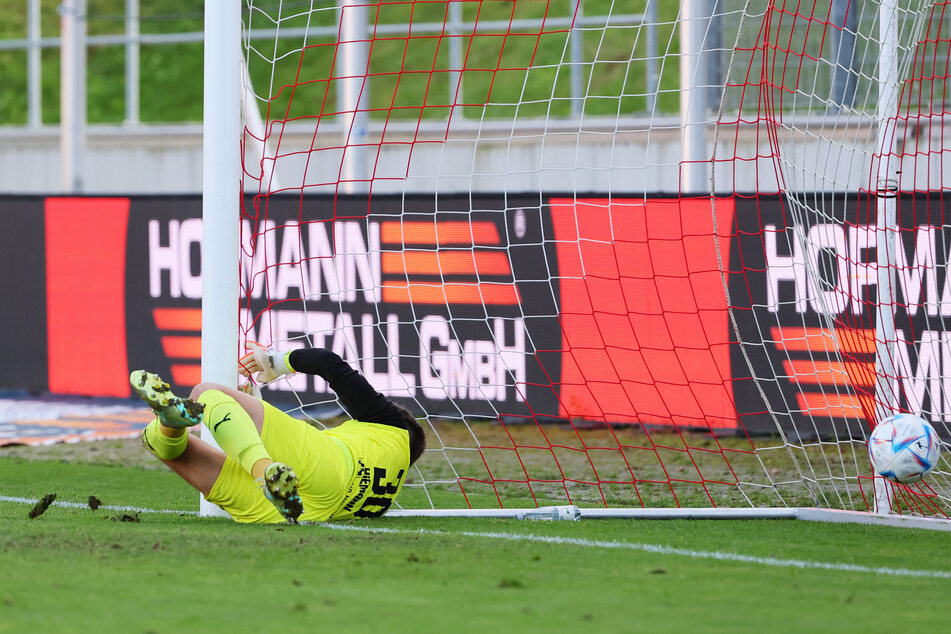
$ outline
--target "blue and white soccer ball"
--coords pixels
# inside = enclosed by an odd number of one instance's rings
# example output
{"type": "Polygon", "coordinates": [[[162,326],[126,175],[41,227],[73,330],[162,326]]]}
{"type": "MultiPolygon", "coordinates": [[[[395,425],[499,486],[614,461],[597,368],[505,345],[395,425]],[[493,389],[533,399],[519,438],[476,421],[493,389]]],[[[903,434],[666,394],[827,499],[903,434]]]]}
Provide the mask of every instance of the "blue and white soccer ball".
{"type": "Polygon", "coordinates": [[[937,462],[940,454],[940,442],[937,434],[931,424],[919,417],[908,413],[901,413],[889,417],[880,422],[871,433],[868,446],[872,466],[875,472],[893,482],[907,484],[919,481],[933,469],[937,462]]]}

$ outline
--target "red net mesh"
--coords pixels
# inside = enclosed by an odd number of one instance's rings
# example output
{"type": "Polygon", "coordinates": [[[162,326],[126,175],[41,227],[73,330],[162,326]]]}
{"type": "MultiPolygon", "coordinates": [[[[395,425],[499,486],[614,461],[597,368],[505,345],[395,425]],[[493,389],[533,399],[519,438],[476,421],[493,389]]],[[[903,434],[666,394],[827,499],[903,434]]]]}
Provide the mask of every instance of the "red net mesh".
{"type": "MultiPolygon", "coordinates": [[[[283,347],[324,346],[341,354],[378,388],[424,418],[430,448],[414,469],[400,502],[407,506],[517,506],[565,503],[614,506],[816,506],[864,510],[873,506],[872,477],[864,442],[881,393],[876,341],[875,218],[881,200],[878,161],[897,166],[898,242],[909,248],[894,266],[901,290],[885,304],[897,314],[891,380],[905,409],[924,408],[944,435],[942,293],[946,255],[940,170],[948,47],[941,4],[920,32],[911,11],[900,14],[901,115],[889,114],[889,153],[878,141],[876,56],[881,39],[870,11],[771,3],[766,11],[725,4],[717,10],[704,37],[704,59],[714,60],[695,79],[706,94],[713,196],[682,196],[677,63],[677,7],[574,7],[565,2],[408,2],[356,3],[294,16],[254,11],[247,17],[250,92],[246,108],[241,315],[245,338],[283,347]]],[[[273,383],[265,396],[325,425],[340,413],[325,384],[305,376],[273,383]]],[[[923,484],[895,488],[894,505],[904,512],[944,515],[946,472],[940,468],[923,484]]]]}

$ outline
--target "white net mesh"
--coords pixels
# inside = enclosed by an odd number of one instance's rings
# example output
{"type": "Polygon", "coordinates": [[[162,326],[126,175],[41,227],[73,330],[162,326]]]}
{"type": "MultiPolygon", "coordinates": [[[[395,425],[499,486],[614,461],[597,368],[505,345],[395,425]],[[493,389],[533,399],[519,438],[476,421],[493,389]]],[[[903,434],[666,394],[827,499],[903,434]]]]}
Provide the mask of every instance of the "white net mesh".
{"type": "MultiPolygon", "coordinates": [[[[528,506],[567,502],[611,506],[817,506],[863,510],[873,507],[873,483],[865,445],[868,429],[884,407],[921,411],[947,435],[944,379],[945,253],[941,151],[948,50],[942,7],[900,6],[894,40],[881,37],[878,3],[818,2],[811,7],[717,2],[699,4],[700,38],[687,42],[680,7],[667,2],[403,2],[333,6],[256,1],[245,11],[247,75],[242,265],[244,337],[282,348],[306,345],[331,348],[361,370],[379,390],[410,407],[425,422],[430,448],[412,471],[400,502],[407,507],[528,506]],[[879,293],[876,221],[886,199],[896,206],[894,292],[879,293]],[[880,63],[885,50],[895,51],[898,110],[882,115],[880,63]],[[700,165],[715,196],[688,197],[683,175],[700,165]],[[895,317],[891,341],[876,335],[880,296],[895,317]],[[690,126],[702,127],[702,154],[683,155],[690,126]],[[883,159],[895,173],[892,186],[879,184],[883,159]]],[[[270,384],[265,396],[325,425],[342,413],[321,381],[299,376],[270,384]]],[[[894,489],[896,511],[944,515],[948,469],[943,463],[923,484],[894,489]]]]}

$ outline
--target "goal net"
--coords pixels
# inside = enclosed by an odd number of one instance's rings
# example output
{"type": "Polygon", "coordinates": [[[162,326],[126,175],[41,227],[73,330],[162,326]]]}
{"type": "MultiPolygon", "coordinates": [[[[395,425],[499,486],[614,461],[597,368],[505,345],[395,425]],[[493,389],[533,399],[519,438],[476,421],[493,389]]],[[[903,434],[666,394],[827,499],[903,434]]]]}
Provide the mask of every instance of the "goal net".
{"type": "MultiPolygon", "coordinates": [[[[240,338],[284,349],[313,345],[332,349],[360,370],[378,390],[410,408],[423,423],[430,447],[409,474],[400,502],[404,508],[518,508],[565,504],[589,507],[815,507],[947,517],[951,491],[945,459],[924,482],[887,486],[872,474],[865,443],[871,427],[891,411],[919,411],[947,439],[951,417],[951,343],[943,327],[951,312],[951,279],[946,274],[951,237],[943,191],[946,92],[951,39],[946,3],[817,0],[813,3],[710,1],[417,1],[319,3],[255,0],[243,10],[245,74],[240,338]]],[[[298,375],[266,385],[264,397],[319,425],[332,424],[344,414],[323,380],[298,375]]]]}

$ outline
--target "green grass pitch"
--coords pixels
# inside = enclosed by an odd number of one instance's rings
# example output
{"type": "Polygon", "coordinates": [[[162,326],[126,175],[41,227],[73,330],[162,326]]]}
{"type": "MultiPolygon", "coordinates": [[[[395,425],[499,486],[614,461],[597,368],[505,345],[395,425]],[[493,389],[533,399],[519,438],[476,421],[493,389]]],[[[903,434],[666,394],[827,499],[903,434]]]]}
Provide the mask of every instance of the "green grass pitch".
{"type": "Polygon", "coordinates": [[[196,517],[197,495],[169,472],[136,466],[17,457],[0,451],[0,632],[47,632],[336,631],[353,632],[632,631],[905,631],[912,629],[940,631],[947,620],[946,599],[951,590],[951,534],[930,531],[788,521],[624,521],[539,522],[508,520],[385,518],[336,526],[242,526],[225,519],[196,517]],[[28,516],[32,503],[10,501],[16,497],[36,499],[54,491],[58,502],[34,520],[28,516]],[[120,506],[188,511],[184,514],[109,509],[120,506]],[[93,511],[86,504],[92,494],[105,505],[93,511]]]}

